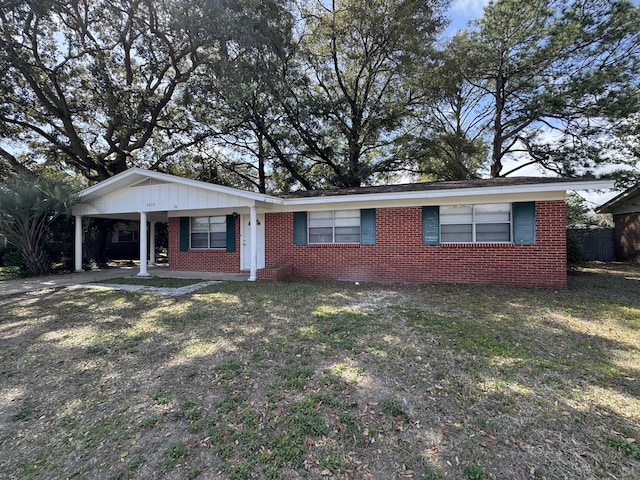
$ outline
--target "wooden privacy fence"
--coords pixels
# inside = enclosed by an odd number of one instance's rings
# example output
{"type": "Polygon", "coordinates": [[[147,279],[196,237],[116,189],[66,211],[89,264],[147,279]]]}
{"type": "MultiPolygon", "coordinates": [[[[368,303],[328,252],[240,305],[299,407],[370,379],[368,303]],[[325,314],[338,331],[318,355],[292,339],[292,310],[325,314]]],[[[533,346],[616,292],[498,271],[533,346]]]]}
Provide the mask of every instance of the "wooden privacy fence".
{"type": "Polygon", "coordinates": [[[569,229],[567,233],[573,235],[580,240],[585,257],[585,260],[615,261],[615,236],[613,228],[599,228],[595,229],[569,229]]]}

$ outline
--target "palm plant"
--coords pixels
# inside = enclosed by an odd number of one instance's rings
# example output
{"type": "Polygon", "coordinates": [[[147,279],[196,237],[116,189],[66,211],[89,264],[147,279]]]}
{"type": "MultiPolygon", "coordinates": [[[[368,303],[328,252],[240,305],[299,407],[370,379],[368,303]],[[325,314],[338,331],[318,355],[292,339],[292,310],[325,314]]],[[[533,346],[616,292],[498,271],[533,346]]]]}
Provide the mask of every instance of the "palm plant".
{"type": "Polygon", "coordinates": [[[45,247],[50,226],[53,221],[61,215],[70,213],[71,206],[76,200],[76,187],[69,182],[59,178],[30,175],[21,175],[0,186],[0,231],[12,245],[19,249],[25,273],[29,275],[41,275],[51,272],[51,260],[46,252],[45,247]]]}

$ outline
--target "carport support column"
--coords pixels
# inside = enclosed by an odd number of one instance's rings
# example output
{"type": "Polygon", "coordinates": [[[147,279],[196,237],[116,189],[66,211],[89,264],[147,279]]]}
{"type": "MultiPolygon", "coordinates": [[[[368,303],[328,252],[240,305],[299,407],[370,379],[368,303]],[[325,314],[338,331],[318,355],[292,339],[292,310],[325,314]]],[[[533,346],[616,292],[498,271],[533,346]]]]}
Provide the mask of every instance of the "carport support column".
{"type": "Polygon", "coordinates": [[[257,278],[257,219],[256,210],[255,206],[251,206],[250,209],[250,274],[249,281],[255,281],[257,278]]]}
{"type": "Polygon", "coordinates": [[[82,233],[83,217],[78,215],[79,216],[75,216],[75,243],[74,247],[75,251],[75,272],[82,272],[82,233]]]}
{"type": "Polygon", "coordinates": [[[155,264],[155,222],[150,221],[149,226],[149,265],[152,266],[155,264]]]}
{"type": "Polygon", "coordinates": [[[146,212],[140,212],[140,270],[137,276],[148,276],[147,265],[148,258],[147,249],[147,217],[146,212]]]}

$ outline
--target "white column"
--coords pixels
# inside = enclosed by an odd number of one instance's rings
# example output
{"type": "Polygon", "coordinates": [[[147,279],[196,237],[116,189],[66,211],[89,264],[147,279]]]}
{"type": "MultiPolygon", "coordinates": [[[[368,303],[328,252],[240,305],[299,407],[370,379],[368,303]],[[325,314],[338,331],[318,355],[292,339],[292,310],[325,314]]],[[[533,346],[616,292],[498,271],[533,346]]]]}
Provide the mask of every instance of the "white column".
{"type": "Polygon", "coordinates": [[[249,281],[255,281],[257,278],[257,219],[256,210],[255,206],[251,206],[250,209],[250,274],[249,281]]]}
{"type": "Polygon", "coordinates": [[[137,276],[148,276],[147,267],[148,256],[147,251],[147,217],[146,212],[140,212],[140,270],[137,276]]]}
{"type": "Polygon", "coordinates": [[[82,232],[83,216],[75,216],[75,271],[78,272],[82,272],[82,232]]]}
{"type": "Polygon", "coordinates": [[[149,226],[149,265],[152,266],[155,264],[155,229],[156,225],[154,221],[150,221],[149,226]]]}

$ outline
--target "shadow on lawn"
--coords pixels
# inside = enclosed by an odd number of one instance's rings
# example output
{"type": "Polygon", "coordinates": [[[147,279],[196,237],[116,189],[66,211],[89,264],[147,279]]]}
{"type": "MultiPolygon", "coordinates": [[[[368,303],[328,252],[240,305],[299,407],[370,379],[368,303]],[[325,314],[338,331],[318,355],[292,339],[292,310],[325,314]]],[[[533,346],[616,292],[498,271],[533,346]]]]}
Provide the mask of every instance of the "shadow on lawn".
{"type": "MultiPolygon", "coordinates": [[[[487,474],[510,479],[560,478],[570,471],[575,479],[590,479],[602,474],[636,479],[640,464],[607,447],[607,439],[618,434],[637,439],[637,368],[620,364],[620,359],[637,355],[637,344],[604,333],[594,327],[619,316],[621,309],[638,307],[623,276],[622,299],[607,299],[603,285],[596,296],[573,284],[567,293],[454,286],[381,286],[307,282],[217,285],[179,299],[125,292],[53,293],[36,301],[2,303],[7,317],[0,325],[0,351],[2,355],[0,425],[0,468],[14,477],[167,478],[239,478],[286,478],[297,475],[309,478],[459,478],[468,463],[481,464],[487,474]],[[591,334],[576,321],[594,322],[591,334]]],[[[618,326],[632,331],[638,316],[633,309],[618,326]]]]}

